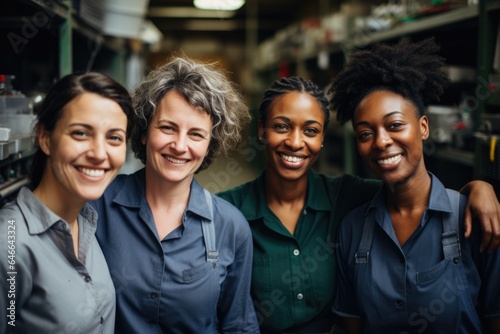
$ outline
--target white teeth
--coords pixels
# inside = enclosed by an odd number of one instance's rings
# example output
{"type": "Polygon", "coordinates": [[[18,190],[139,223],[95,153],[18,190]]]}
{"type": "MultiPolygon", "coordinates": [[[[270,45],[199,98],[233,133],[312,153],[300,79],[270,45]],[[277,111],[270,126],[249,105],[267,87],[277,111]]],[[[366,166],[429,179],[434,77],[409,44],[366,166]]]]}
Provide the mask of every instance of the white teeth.
{"type": "Polygon", "coordinates": [[[296,163],[301,161],[305,159],[303,158],[292,156],[281,155],[282,158],[287,161],[290,162],[296,163]]]}
{"type": "Polygon", "coordinates": [[[105,171],[102,169],[92,169],[80,167],[79,170],[79,171],[88,176],[93,177],[99,177],[103,175],[105,171]]]}
{"type": "Polygon", "coordinates": [[[387,165],[395,163],[399,160],[401,159],[401,154],[400,154],[393,157],[385,159],[379,160],[377,162],[382,165],[387,165]]]}
{"type": "Polygon", "coordinates": [[[187,160],[185,160],[175,159],[169,156],[165,156],[167,157],[165,158],[171,162],[178,164],[182,164],[186,163],[187,160]]]}

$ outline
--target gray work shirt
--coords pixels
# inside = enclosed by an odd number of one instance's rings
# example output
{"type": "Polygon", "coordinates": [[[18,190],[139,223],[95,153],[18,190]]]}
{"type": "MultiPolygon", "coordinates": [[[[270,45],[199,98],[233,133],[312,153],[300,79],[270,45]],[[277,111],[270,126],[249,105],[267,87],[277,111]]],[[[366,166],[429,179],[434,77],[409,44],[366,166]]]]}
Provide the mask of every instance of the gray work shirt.
{"type": "Polygon", "coordinates": [[[89,205],[85,205],[78,216],[79,230],[79,259],[75,257],[73,243],[69,225],[38,200],[28,188],[22,188],[15,202],[7,205],[0,210],[0,315],[0,333],[113,333],[115,317],[115,292],[104,257],[94,236],[98,214],[89,205]]]}

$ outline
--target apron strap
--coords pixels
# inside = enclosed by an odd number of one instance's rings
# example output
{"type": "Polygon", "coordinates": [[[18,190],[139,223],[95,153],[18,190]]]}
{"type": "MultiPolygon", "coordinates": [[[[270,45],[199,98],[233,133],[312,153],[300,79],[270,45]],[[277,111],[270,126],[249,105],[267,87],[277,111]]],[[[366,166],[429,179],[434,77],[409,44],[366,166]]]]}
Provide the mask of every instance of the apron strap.
{"type": "Polygon", "coordinates": [[[456,191],[450,189],[446,189],[451,203],[452,208],[453,212],[444,214],[443,225],[442,243],[443,247],[443,254],[446,259],[461,258],[461,252],[459,234],[459,228],[460,220],[459,222],[460,204],[460,193],[456,191]]]}
{"type": "Polygon", "coordinates": [[[375,225],[375,219],[368,219],[370,220],[365,219],[365,221],[363,225],[363,229],[362,236],[358,249],[355,255],[356,262],[357,264],[364,263],[368,263],[370,251],[374,233],[375,225]]]}
{"type": "Polygon", "coordinates": [[[205,196],[206,200],[209,210],[210,215],[210,219],[202,219],[202,226],[204,241],[206,249],[206,254],[207,262],[212,262],[214,268],[216,265],[218,260],[219,254],[216,247],[216,238],[213,217],[213,201],[210,193],[208,190],[204,189],[205,196]]]}

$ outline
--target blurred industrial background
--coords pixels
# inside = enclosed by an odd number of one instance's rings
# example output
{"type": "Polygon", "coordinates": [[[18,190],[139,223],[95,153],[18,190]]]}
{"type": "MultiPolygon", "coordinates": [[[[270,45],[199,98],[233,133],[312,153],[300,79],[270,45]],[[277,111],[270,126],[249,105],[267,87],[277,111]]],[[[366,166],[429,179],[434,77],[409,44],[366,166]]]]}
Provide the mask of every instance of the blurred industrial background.
{"type": "MultiPolygon", "coordinates": [[[[312,80],[326,90],[330,81],[345,64],[346,55],[354,49],[369,47],[378,42],[392,43],[406,36],[416,40],[432,36],[442,45],[441,52],[449,64],[444,70],[450,77],[452,84],[439,105],[429,107],[428,114],[431,119],[432,137],[426,144],[426,161],[430,170],[436,173],[447,186],[457,188],[472,179],[485,179],[500,189],[500,148],[496,145],[500,130],[500,49],[499,34],[500,0],[428,0],[422,1],[362,0],[219,0],[10,0],[0,2],[0,198],[4,201],[27,182],[26,170],[33,152],[33,138],[30,127],[37,106],[52,83],[65,74],[75,71],[97,70],[109,74],[131,90],[152,69],[163,63],[172,53],[182,52],[193,58],[218,63],[241,88],[254,117],[244,141],[231,157],[217,160],[211,168],[197,176],[201,183],[214,192],[248,181],[260,173],[263,164],[262,147],[257,141],[255,131],[257,108],[264,90],[276,79],[283,76],[300,75],[312,80]],[[236,9],[226,9],[230,5],[235,5],[236,9]]],[[[370,176],[359,161],[350,129],[331,122],[324,151],[316,167],[321,172],[335,174],[347,172],[370,176]]],[[[141,166],[131,155],[122,171],[128,174],[141,166]]]]}

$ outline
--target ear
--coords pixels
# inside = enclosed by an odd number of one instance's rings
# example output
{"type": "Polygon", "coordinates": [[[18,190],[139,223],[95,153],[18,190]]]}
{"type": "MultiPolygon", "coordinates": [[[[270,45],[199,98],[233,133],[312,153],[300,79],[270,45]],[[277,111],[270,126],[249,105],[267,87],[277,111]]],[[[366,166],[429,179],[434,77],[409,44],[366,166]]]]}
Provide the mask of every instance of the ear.
{"type": "Polygon", "coordinates": [[[146,141],[148,141],[146,139],[147,133],[145,133],[141,135],[141,143],[144,145],[146,145],[146,141]]]}
{"type": "Polygon", "coordinates": [[[260,119],[258,122],[258,134],[259,140],[263,141],[265,138],[264,139],[265,133],[265,131],[263,122],[260,119]]]}
{"type": "Polygon", "coordinates": [[[428,139],[429,135],[429,122],[427,116],[423,115],[425,116],[421,116],[419,120],[420,125],[420,129],[422,137],[422,140],[424,140],[428,139]]]}
{"type": "Polygon", "coordinates": [[[50,132],[46,130],[46,129],[43,125],[39,124],[38,126],[37,124],[36,131],[37,141],[40,148],[45,155],[50,156],[50,132]]]}

